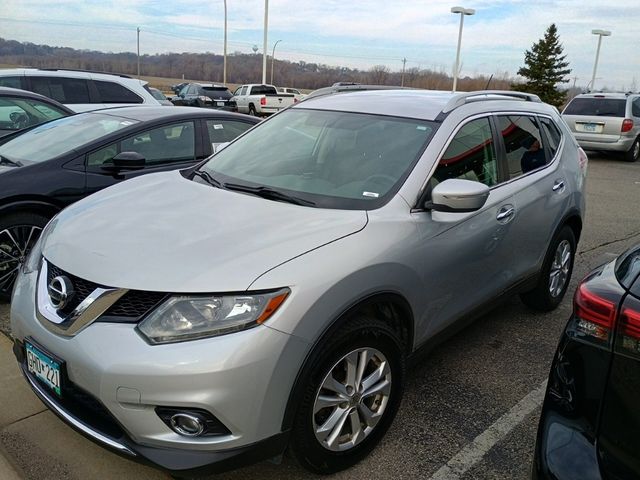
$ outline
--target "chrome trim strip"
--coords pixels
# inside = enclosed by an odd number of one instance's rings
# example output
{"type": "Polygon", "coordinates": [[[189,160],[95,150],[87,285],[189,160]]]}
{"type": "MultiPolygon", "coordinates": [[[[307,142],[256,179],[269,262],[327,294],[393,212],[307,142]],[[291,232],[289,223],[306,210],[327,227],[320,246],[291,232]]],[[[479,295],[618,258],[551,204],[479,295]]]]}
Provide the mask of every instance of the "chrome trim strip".
{"type": "Polygon", "coordinates": [[[39,321],[49,331],[56,334],[66,336],[74,336],[92,323],[105,312],[128,291],[127,289],[109,288],[110,289],[97,288],[76,307],[73,312],[66,317],[61,317],[49,299],[47,280],[48,274],[48,262],[43,257],[37,284],[37,306],[36,313],[39,321]]]}
{"type": "Polygon", "coordinates": [[[23,374],[32,388],[44,404],[66,422],[88,436],[97,441],[121,452],[135,457],[137,454],[125,445],[104,435],[83,423],[57,405],[54,401],[50,399],[48,394],[41,388],[39,384],[35,381],[25,372],[24,367],[22,367],[23,374]]]}

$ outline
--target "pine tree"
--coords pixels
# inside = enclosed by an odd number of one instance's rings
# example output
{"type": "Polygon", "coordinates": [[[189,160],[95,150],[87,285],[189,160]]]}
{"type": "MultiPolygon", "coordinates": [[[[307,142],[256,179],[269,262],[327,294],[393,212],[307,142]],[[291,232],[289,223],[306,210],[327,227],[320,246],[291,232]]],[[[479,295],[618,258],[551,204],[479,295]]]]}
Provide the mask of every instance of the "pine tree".
{"type": "Polygon", "coordinates": [[[528,81],[519,87],[530,93],[536,94],[545,102],[560,108],[565,100],[566,92],[558,90],[557,85],[561,83],[566,83],[570,80],[566,77],[572,70],[567,68],[569,64],[566,60],[566,55],[562,55],[563,48],[559,41],[556,25],[552,23],[545,33],[544,37],[532,46],[531,50],[525,51],[525,66],[520,68],[517,73],[528,81]]]}

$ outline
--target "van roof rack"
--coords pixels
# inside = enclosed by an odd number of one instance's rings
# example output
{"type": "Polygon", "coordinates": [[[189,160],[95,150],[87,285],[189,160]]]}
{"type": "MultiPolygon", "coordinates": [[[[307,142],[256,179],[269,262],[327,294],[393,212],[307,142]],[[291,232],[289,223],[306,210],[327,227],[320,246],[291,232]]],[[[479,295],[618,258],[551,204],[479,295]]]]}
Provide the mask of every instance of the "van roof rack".
{"type": "Polygon", "coordinates": [[[102,74],[116,76],[130,79],[134,77],[128,75],[110,72],[99,71],[93,70],[78,69],[64,68],[37,68],[38,70],[45,71],[63,71],[80,72],[89,73],[102,74]]]}
{"type": "Polygon", "coordinates": [[[537,95],[528,93],[504,90],[481,90],[483,91],[462,92],[457,94],[447,102],[446,106],[443,109],[443,113],[448,113],[465,104],[477,101],[492,100],[515,100],[541,103],[541,99],[537,95]]]}

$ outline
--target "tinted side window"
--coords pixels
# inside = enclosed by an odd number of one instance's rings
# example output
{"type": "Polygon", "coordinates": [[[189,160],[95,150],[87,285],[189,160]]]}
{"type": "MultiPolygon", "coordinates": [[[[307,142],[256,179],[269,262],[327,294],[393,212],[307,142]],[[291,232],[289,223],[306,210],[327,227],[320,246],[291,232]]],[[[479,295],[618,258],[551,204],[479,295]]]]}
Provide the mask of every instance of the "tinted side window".
{"type": "Polygon", "coordinates": [[[481,182],[488,186],[495,186],[498,182],[498,175],[496,151],[488,118],[481,118],[467,123],[459,130],[453,138],[434,173],[433,178],[439,182],[453,178],[472,180],[481,182]]]}
{"type": "Polygon", "coordinates": [[[89,96],[88,84],[87,80],[72,78],[44,77],[30,77],[31,85],[33,91],[54,99],[64,104],[69,104],[92,103],[89,96]]]}
{"type": "Polygon", "coordinates": [[[161,127],[138,134],[122,141],[120,145],[120,152],[133,151],[139,153],[144,156],[148,165],[167,163],[182,161],[195,160],[195,133],[194,123],[190,121],[188,122],[183,122],[161,127]]]}
{"type": "Polygon", "coordinates": [[[123,86],[113,82],[93,80],[98,90],[102,103],[143,103],[143,99],[128,89],[123,86]]]}
{"type": "Polygon", "coordinates": [[[20,89],[22,88],[21,81],[21,77],[15,76],[11,77],[0,77],[0,86],[4,87],[8,87],[20,89]]]}
{"type": "Polygon", "coordinates": [[[635,99],[632,104],[632,115],[635,117],[640,117],[640,97],[639,97],[635,99]]]}
{"type": "Polygon", "coordinates": [[[541,118],[540,122],[545,133],[547,141],[547,147],[550,153],[550,157],[553,158],[557,152],[561,139],[561,134],[558,128],[553,121],[546,118],[541,118]]]}
{"type": "Polygon", "coordinates": [[[540,130],[535,117],[523,115],[524,116],[498,116],[498,126],[504,142],[506,152],[509,176],[511,179],[516,178],[528,172],[545,165],[547,160],[540,130]]]}
{"type": "Polygon", "coordinates": [[[213,145],[221,143],[229,142],[253,126],[248,123],[234,121],[220,120],[207,120],[206,123],[210,141],[213,145]]]}

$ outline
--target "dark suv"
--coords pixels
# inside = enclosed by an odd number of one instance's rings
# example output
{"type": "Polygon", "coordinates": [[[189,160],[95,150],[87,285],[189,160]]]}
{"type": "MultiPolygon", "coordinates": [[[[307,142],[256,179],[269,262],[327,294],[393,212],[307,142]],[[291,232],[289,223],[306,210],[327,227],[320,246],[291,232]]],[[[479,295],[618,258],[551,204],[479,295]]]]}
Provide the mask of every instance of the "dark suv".
{"type": "Polygon", "coordinates": [[[232,98],[232,94],[226,86],[222,85],[193,83],[189,83],[182,87],[177,96],[172,99],[173,105],[186,106],[190,106],[210,108],[214,108],[228,111],[237,112],[237,107],[236,103],[232,98]]]}

